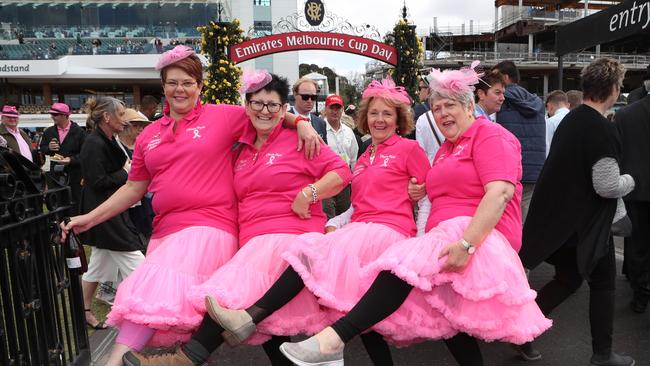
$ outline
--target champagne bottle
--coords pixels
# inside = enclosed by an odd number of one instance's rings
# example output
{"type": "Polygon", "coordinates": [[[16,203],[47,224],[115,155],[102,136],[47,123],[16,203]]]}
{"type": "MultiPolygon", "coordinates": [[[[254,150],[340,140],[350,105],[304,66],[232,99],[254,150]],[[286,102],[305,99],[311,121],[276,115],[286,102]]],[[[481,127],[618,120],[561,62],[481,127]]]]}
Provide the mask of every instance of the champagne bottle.
{"type": "MultiPolygon", "coordinates": [[[[83,246],[73,230],[70,230],[63,244],[67,266],[70,271],[80,275],[86,272],[88,268],[85,252],[83,246]]],[[[66,225],[70,222],[70,218],[65,217],[64,222],[66,225]]]]}

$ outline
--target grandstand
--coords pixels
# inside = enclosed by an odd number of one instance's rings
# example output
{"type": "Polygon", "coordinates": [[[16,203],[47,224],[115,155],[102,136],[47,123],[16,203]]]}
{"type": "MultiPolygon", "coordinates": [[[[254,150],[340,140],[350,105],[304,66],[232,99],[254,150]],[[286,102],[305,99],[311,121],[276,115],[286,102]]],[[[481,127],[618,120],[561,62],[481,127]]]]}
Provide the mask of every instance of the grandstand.
{"type": "MultiPolygon", "coordinates": [[[[225,21],[238,17],[244,30],[254,29],[255,24],[267,25],[297,10],[295,0],[254,1],[246,0],[106,0],[94,1],[50,0],[0,0],[0,105],[10,103],[18,105],[22,113],[31,114],[46,113],[52,103],[63,101],[79,112],[87,98],[97,95],[107,95],[123,100],[127,105],[138,106],[141,96],[149,94],[162,98],[159,75],[154,68],[159,53],[172,48],[177,44],[185,44],[200,52],[200,38],[196,28],[220,18],[225,21]]],[[[263,67],[295,80],[298,73],[298,57],[296,53],[263,57],[243,64],[244,68],[263,67]]]]}

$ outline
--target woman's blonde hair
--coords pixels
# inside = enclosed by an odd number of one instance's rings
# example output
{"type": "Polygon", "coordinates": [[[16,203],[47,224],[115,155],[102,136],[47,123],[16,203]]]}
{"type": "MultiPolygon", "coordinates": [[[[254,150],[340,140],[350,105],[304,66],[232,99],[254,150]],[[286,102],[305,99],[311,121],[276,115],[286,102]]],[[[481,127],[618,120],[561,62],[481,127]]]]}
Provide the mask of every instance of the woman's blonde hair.
{"type": "Polygon", "coordinates": [[[383,100],[388,106],[396,109],[397,113],[397,126],[396,133],[401,136],[407,136],[414,128],[413,116],[411,108],[409,105],[386,98],[374,97],[370,97],[362,100],[360,106],[358,114],[358,119],[357,128],[363,133],[370,133],[368,125],[368,117],[369,105],[374,99],[379,98],[383,100]]]}
{"type": "Polygon", "coordinates": [[[115,98],[103,96],[88,99],[85,104],[84,109],[88,115],[86,124],[90,129],[94,129],[98,127],[100,123],[104,120],[103,115],[105,112],[114,116],[119,106],[124,106],[123,102],[115,98]]]}

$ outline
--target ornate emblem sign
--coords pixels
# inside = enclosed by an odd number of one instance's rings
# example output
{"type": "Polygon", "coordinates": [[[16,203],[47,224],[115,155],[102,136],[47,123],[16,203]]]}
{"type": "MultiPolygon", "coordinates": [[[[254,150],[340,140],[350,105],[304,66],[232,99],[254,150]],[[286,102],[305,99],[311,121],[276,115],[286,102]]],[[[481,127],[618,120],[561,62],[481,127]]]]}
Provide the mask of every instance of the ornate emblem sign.
{"type": "Polygon", "coordinates": [[[393,65],[397,65],[397,52],[396,48],[382,42],[381,34],[375,27],[368,24],[354,25],[348,21],[330,12],[326,12],[322,0],[307,0],[305,4],[304,13],[296,12],[282,19],[274,25],[270,35],[256,31],[253,27],[249,32],[250,40],[230,46],[229,57],[235,64],[266,55],[289,51],[312,50],[324,50],[337,51],[356,54],[368,57],[393,65]]]}
{"type": "Polygon", "coordinates": [[[308,0],[305,4],[305,16],[308,23],[312,26],[317,26],[321,24],[324,18],[325,12],[324,5],[321,0],[308,0]]]}

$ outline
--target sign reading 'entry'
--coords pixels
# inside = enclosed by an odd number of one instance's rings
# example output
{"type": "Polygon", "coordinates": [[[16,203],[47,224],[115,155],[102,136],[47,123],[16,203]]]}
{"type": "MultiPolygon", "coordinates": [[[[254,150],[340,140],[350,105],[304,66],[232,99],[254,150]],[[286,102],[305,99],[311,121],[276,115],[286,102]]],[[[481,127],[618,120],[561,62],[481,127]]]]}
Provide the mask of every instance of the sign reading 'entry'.
{"type": "Polygon", "coordinates": [[[279,34],[253,39],[230,47],[230,58],[235,64],[258,57],[270,54],[291,51],[317,49],[338,51],[357,54],[379,60],[395,66],[397,62],[396,48],[374,40],[361,37],[337,33],[317,32],[293,32],[289,33],[279,34]]]}

